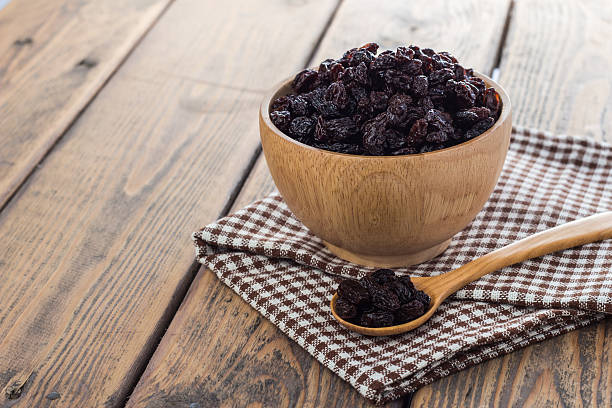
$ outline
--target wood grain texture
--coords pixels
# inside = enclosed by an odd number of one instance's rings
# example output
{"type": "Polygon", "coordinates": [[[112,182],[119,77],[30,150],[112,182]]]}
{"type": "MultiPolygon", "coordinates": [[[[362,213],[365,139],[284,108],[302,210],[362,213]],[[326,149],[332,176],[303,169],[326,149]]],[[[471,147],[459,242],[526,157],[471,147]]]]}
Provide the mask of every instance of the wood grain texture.
{"type": "Polygon", "coordinates": [[[448,51],[456,57],[465,68],[470,67],[486,75],[490,74],[494,66],[498,49],[501,42],[505,19],[510,5],[510,0],[478,1],[480,0],[462,1],[436,0],[420,1],[391,0],[376,2],[365,0],[346,0],[341,5],[334,23],[323,40],[314,58],[315,62],[329,58],[338,58],[348,49],[373,41],[378,42],[381,47],[379,51],[409,44],[432,48],[437,51],[448,51]]]}
{"type": "Polygon", "coordinates": [[[612,400],[612,319],[607,319],[595,325],[589,326],[483,363],[447,377],[421,389],[414,395],[412,407],[424,408],[433,406],[440,407],[532,407],[536,408],[563,407],[611,407],[612,400]]]}
{"type": "Polygon", "coordinates": [[[586,135],[612,142],[612,76],[609,71],[612,64],[612,12],[612,2],[605,0],[570,0],[566,1],[544,0],[522,0],[516,2],[501,60],[499,81],[507,90],[515,105],[515,123],[521,125],[559,133],[586,135]]]}
{"type": "MultiPolygon", "coordinates": [[[[128,402],[129,407],[160,406],[159,401],[219,401],[219,406],[232,406],[234,399],[237,406],[293,406],[302,404],[307,407],[348,406],[352,408],[371,405],[337,375],[324,367],[257,313],[233,291],[218,281],[211,272],[201,269],[187,296],[128,402]],[[282,397],[277,398],[265,391],[265,378],[270,379],[269,388],[278,390],[282,397]],[[254,332],[249,331],[249,327],[257,327],[254,332]],[[252,390],[262,390],[257,396],[252,390]]],[[[391,46],[385,33],[390,30],[400,39],[396,43],[428,44],[435,48],[473,50],[470,57],[486,73],[492,69],[493,59],[488,54],[480,56],[489,47],[496,49],[503,26],[508,1],[495,2],[499,8],[483,6],[487,12],[475,20],[473,16],[479,1],[452,2],[435,2],[425,1],[411,2],[393,1],[384,6],[384,13],[380,11],[379,3],[373,8],[379,14],[366,25],[361,23],[364,6],[373,2],[343,1],[322,43],[323,51],[319,49],[311,63],[341,53],[347,48],[363,42],[376,41],[391,46]],[[454,35],[444,34],[440,26],[431,24],[438,17],[445,14],[448,8],[461,11],[458,19],[452,23],[461,29],[454,35]],[[372,21],[388,21],[383,31],[371,26],[372,21]]],[[[234,203],[232,212],[269,193],[274,187],[264,159],[261,154],[234,203]]],[[[402,406],[402,400],[397,400],[388,406],[402,406]]]]}
{"type": "Polygon", "coordinates": [[[193,249],[189,233],[219,216],[258,149],[256,114],[261,97],[260,90],[303,66],[336,3],[331,1],[288,2],[279,0],[256,3],[250,1],[178,0],[168,9],[127,60],[5,208],[0,219],[0,389],[15,379],[29,378],[19,399],[7,400],[0,396],[0,405],[72,407],[121,406],[144,367],[192,279],[193,249]],[[299,26],[284,23],[299,14],[310,29],[306,34],[299,26]],[[61,396],[52,402],[44,397],[55,391],[61,396]]]}
{"type": "Polygon", "coordinates": [[[127,2],[120,0],[101,1],[52,0],[11,1],[0,14],[0,113],[0,208],[28,175],[105,82],[146,31],[156,20],[171,0],[140,0],[127,2]]]}

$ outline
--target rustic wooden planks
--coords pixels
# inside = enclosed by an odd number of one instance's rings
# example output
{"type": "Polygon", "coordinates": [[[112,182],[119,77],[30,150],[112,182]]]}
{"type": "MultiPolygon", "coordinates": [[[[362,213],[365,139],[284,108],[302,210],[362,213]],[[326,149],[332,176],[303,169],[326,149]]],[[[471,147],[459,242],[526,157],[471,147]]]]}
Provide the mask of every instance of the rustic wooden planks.
{"type": "Polygon", "coordinates": [[[11,1],[0,13],[0,208],[23,181],[79,113],[83,109],[147,30],[164,10],[170,0],[140,0],[133,2],[114,0],[101,2],[95,1],[56,0],[50,1],[11,1]]]}
{"type": "Polygon", "coordinates": [[[598,324],[589,326],[483,363],[442,379],[419,390],[414,396],[412,407],[451,407],[458,406],[475,408],[485,406],[503,407],[518,406],[541,407],[579,406],[590,407],[610,407],[612,403],[612,318],[598,324]]]}
{"type": "Polygon", "coordinates": [[[261,91],[304,64],[337,3],[333,1],[268,2],[177,0],[168,10],[0,214],[0,389],[13,379],[28,379],[18,400],[0,399],[1,405],[16,403],[20,406],[46,406],[48,393],[57,392],[61,397],[51,402],[54,407],[122,406],[193,278],[190,231],[217,218],[241,181],[258,147],[256,113],[261,91]],[[309,30],[286,22],[298,15],[309,30]]]}
{"type": "MultiPolygon", "coordinates": [[[[235,401],[237,405],[284,406],[370,406],[351,387],[311,357],[215,278],[211,272],[201,269],[188,294],[128,402],[128,406],[162,407],[166,404],[196,402],[206,406],[225,401],[235,401]]],[[[433,47],[457,50],[457,54],[469,54],[472,62],[487,74],[492,69],[495,55],[509,3],[503,0],[485,5],[485,12],[474,22],[478,2],[433,2],[435,7],[425,7],[425,1],[407,3],[400,1],[387,2],[368,11],[372,3],[365,1],[344,1],[340,7],[312,62],[339,54],[356,44],[375,41],[389,47],[405,42],[426,43],[433,47]],[[447,32],[433,23],[448,7],[459,17],[452,24],[455,32],[447,32]],[[381,31],[376,29],[378,22],[384,22],[385,29],[381,31]]],[[[231,209],[237,209],[270,192],[274,188],[264,160],[261,155],[231,209]]],[[[389,406],[402,406],[402,400],[393,402],[389,406]]]]}
{"type": "Polygon", "coordinates": [[[514,104],[515,123],[560,133],[587,135],[612,142],[612,77],[609,72],[612,61],[612,44],[609,40],[612,35],[612,2],[605,0],[570,0],[566,1],[544,0],[522,0],[516,2],[506,42],[503,51],[500,70],[500,81],[511,96],[514,104]]]}
{"type": "Polygon", "coordinates": [[[320,61],[331,56],[339,56],[348,49],[374,40],[380,44],[382,50],[408,44],[414,44],[433,48],[437,51],[449,50],[465,65],[488,75],[495,65],[510,1],[503,0],[487,1],[460,1],[434,0],[417,2],[396,0],[372,3],[364,0],[349,0],[344,2],[340,8],[331,30],[324,38],[313,60],[320,61]]]}

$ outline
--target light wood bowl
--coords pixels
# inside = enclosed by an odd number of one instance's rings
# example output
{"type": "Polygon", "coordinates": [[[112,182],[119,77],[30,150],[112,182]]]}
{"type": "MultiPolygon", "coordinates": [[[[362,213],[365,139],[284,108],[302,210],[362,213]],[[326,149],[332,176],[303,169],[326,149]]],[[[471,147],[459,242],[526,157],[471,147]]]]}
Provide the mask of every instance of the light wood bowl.
{"type": "Polygon", "coordinates": [[[283,82],[265,97],[260,110],[260,132],[264,155],[276,186],[293,214],[314,234],[322,239],[331,252],[343,259],[362,265],[380,267],[396,267],[417,264],[437,256],[447,248],[453,236],[468,225],[482,208],[496,185],[507,153],[511,132],[511,103],[503,88],[486,76],[477,73],[490,86],[494,87],[501,96],[503,107],[500,117],[494,126],[481,135],[467,142],[448,148],[428,153],[400,156],[362,156],[337,153],[319,149],[298,142],[281,132],[269,119],[269,106],[275,98],[290,93],[292,78],[283,82]]]}

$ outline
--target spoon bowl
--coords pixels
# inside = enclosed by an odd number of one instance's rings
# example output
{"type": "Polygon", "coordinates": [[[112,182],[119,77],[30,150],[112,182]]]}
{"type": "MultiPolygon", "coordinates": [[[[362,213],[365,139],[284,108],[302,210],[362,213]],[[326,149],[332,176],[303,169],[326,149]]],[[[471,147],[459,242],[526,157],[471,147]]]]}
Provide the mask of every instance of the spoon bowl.
{"type": "Polygon", "coordinates": [[[498,249],[466,264],[457,269],[432,277],[415,277],[411,279],[416,289],[423,291],[430,297],[430,304],[425,314],[414,320],[398,325],[374,328],[356,325],[339,317],[334,309],[338,296],[337,292],[333,295],[330,304],[332,314],[338,322],[349,329],[364,335],[377,336],[384,336],[400,334],[417,328],[427,322],[446,298],[450,296],[463,287],[489,273],[510,265],[529,259],[577,246],[612,238],[612,211],[608,211],[561,225],[538,233],[509,245],[498,249]]]}
{"type": "Polygon", "coordinates": [[[443,301],[436,291],[427,291],[428,283],[436,278],[418,277],[410,278],[416,289],[421,290],[428,294],[431,300],[427,310],[425,314],[414,320],[398,325],[376,328],[367,327],[356,325],[345,320],[338,316],[335,310],[335,304],[338,298],[337,292],[333,296],[330,305],[333,316],[341,324],[351,330],[365,335],[376,336],[385,336],[398,334],[413,330],[427,322],[435,312],[443,301]]]}

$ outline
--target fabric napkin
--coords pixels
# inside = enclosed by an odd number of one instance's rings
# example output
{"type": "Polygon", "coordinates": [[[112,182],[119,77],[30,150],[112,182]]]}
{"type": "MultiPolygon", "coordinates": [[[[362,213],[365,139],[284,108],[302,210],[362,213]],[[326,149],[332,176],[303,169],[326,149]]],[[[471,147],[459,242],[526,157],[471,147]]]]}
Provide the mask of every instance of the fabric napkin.
{"type": "MultiPolygon", "coordinates": [[[[374,270],[350,263],[336,257],[294,217],[277,192],[194,233],[197,258],[251,305],[323,364],[347,381],[368,399],[381,403],[397,398],[437,379],[467,367],[602,319],[612,313],[612,240],[591,244],[530,260],[492,273],[469,285],[447,300],[428,323],[414,331],[392,337],[369,337],[349,331],[334,320],[329,310],[329,301],[342,277],[360,277],[374,270]]],[[[500,179],[489,201],[471,224],[454,237],[449,248],[437,258],[417,266],[396,269],[397,275],[430,276],[446,272],[500,247],[537,232],[569,221],[612,209],[612,146],[583,138],[553,135],[526,129],[514,129],[511,145],[500,179]]]]}

